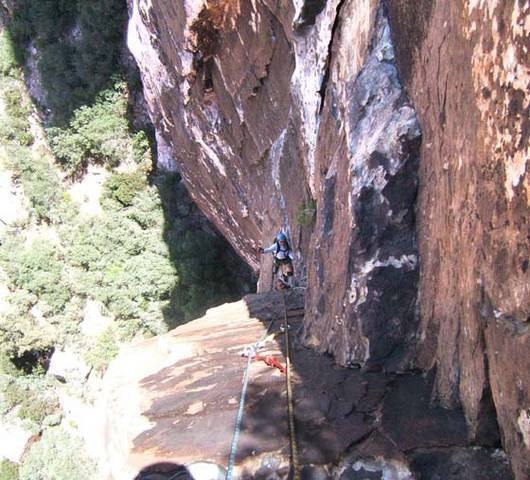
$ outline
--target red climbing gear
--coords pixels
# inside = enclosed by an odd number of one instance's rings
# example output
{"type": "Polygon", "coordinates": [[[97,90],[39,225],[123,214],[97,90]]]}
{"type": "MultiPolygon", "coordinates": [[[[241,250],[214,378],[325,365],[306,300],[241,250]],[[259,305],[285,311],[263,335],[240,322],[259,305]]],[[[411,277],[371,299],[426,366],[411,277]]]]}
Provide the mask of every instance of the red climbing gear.
{"type": "Polygon", "coordinates": [[[274,367],[280,370],[281,373],[285,374],[286,372],[286,368],[275,358],[269,355],[267,356],[255,355],[255,359],[259,361],[262,361],[269,366],[274,367]]]}

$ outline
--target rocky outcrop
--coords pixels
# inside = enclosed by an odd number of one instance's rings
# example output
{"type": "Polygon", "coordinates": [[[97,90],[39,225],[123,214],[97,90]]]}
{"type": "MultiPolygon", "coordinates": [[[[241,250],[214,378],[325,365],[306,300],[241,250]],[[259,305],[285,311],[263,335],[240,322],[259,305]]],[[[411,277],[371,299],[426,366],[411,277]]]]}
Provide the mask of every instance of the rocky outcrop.
{"type": "Polygon", "coordinates": [[[55,377],[61,381],[79,385],[85,382],[90,372],[90,367],[84,362],[82,358],[72,350],[67,350],[63,351],[59,350],[55,350],[51,357],[49,366],[47,373],[55,377]]]}
{"type": "Polygon", "coordinates": [[[9,419],[3,418],[0,421],[0,446],[0,459],[6,459],[17,464],[19,462],[32,436],[34,435],[20,419],[15,417],[14,419],[9,419]]]}
{"type": "Polygon", "coordinates": [[[269,267],[254,252],[282,226],[290,235],[296,250],[297,278],[307,286],[304,342],[332,354],[339,364],[397,373],[411,367],[435,372],[432,401],[453,408],[463,407],[471,441],[483,446],[505,445],[518,479],[528,476],[529,377],[528,186],[528,8],[523,1],[479,2],[345,0],[289,1],[188,0],[181,2],[130,0],[129,45],[140,67],[151,117],[174,155],[174,165],[165,157],[165,168],[178,168],[196,202],[254,270],[264,269],[259,288],[269,289],[269,267]]]}

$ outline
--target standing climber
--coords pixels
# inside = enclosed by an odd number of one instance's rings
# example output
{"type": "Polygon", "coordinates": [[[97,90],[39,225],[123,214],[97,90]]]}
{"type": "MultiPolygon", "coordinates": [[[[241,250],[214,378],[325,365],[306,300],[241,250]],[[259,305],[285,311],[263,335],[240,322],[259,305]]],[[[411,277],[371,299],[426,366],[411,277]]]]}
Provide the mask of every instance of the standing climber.
{"type": "Polygon", "coordinates": [[[293,276],[294,272],[292,260],[293,262],[294,258],[290,246],[287,240],[287,236],[281,231],[276,237],[273,244],[265,249],[261,247],[258,248],[259,253],[272,253],[274,257],[273,275],[277,273],[279,268],[281,267],[282,276],[282,280],[287,283],[288,281],[288,277],[293,276]]]}

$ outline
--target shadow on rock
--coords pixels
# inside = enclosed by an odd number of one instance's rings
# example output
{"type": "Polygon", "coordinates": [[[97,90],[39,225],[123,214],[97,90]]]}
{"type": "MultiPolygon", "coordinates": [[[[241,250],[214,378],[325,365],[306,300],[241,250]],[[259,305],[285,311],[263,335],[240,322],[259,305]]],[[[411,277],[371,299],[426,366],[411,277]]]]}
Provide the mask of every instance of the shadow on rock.
{"type": "Polygon", "coordinates": [[[185,466],[169,462],[163,462],[150,465],[142,469],[133,479],[135,480],[193,480],[188,470],[185,466]]]}
{"type": "Polygon", "coordinates": [[[179,464],[161,464],[146,468],[135,478],[149,480],[187,479],[206,480],[224,478],[223,468],[228,462],[247,360],[246,356],[258,342],[260,346],[250,364],[249,379],[236,456],[236,477],[245,480],[253,480],[287,478],[290,466],[290,440],[285,375],[282,370],[286,363],[285,316],[289,324],[296,437],[303,480],[341,480],[389,478],[427,478],[441,469],[446,459],[463,478],[475,478],[476,468],[487,459],[490,465],[480,480],[508,480],[512,478],[499,450],[470,446],[462,410],[446,410],[432,403],[433,376],[416,373],[395,373],[337,366],[332,357],[304,347],[301,343],[304,299],[300,291],[289,291],[284,296],[277,292],[246,296],[244,300],[210,310],[206,316],[146,344],[140,361],[136,350],[130,353],[137,363],[134,381],[142,402],[142,421],[148,420],[151,426],[133,439],[135,459],[159,458],[178,459],[179,464]]]}
{"type": "Polygon", "coordinates": [[[222,480],[226,477],[226,472],[224,468],[210,462],[195,462],[185,466],[179,464],[168,462],[163,462],[150,465],[142,469],[133,480],[222,480]]]}

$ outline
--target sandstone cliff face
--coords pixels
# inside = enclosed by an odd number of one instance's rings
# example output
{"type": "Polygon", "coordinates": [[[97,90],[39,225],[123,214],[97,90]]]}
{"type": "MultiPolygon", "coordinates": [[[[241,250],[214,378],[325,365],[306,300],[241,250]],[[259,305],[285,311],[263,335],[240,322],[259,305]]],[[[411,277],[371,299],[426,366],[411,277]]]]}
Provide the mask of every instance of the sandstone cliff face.
{"type": "Polygon", "coordinates": [[[414,205],[420,132],[418,122],[398,79],[387,18],[378,1],[338,2],[273,5],[269,2],[186,2],[178,6],[160,2],[132,2],[128,42],[141,68],[154,122],[174,149],[175,160],[195,200],[256,270],[259,265],[255,247],[268,242],[280,226],[289,231],[297,252],[298,275],[309,282],[308,303],[311,313],[307,325],[308,339],[336,356],[341,364],[364,364],[367,360],[399,366],[407,352],[406,346],[415,330],[414,306],[417,278],[417,255],[414,243],[414,205]],[[312,198],[318,203],[315,225],[299,225],[296,212],[312,198]],[[381,329],[389,332],[383,339],[381,329]]]}
{"type": "Polygon", "coordinates": [[[530,240],[528,222],[530,195],[527,161],[530,156],[530,94],[530,6],[525,2],[427,2],[420,11],[401,1],[390,2],[390,12],[401,72],[419,117],[423,132],[418,207],[418,235],[421,264],[420,289],[421,320],[418,365],[424,369],[437,368],[436,395],[448,407],[462,402],[472,437],[478,443],[495,443],[496,427],[492,420],[496,409],[503,443],[512,456],[519,479],[530,476],[528,411],[530,404],[530,336],[529,332],[530,286],[528,269],[530,240]]]}
{"type": "MultiPolygon", "coordinates": [[[[433,399],[451,407],[463,406],[472,442],[495,446],[500,435],[518,478],[526,478],[529,467],[529,334],[528,227],[529,197],[527,169],[529,125],[529,12],[525,1],[419,2],[363,0],[215,1],[130,0],[129,45],[139,64],[153,123],[173,152],[175,164],[164,164],[180,170],[194,199],[256,271],[263,262],[254,252],[282,226],[288,231],[297,251],[297,276],[307,284],[305,342],[334,355],[339,363],[397,371],[411,366],[437,371],[433,399]],[[311,200],[317,201],[315,221],[303,221],[298,209],[311,200]]],[[[270,273],[264,269],[260,285],[265,290],[270,273]]]]}

